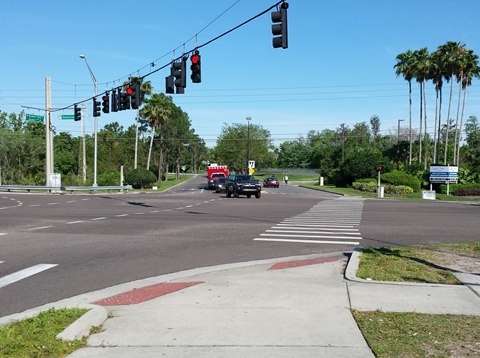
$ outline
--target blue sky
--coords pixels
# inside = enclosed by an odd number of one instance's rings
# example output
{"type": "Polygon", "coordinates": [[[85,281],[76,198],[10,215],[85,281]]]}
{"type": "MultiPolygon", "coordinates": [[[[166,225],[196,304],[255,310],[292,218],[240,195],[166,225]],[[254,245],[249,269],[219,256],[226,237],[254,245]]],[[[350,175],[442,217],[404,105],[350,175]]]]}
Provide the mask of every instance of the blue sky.
{"type": "MultiPolygon", "coordinates": [[[[214,146],[223,124],[246,123],[246,117],[270,131],[275,144],[305,136],[311,130],[335,129],[343,123],[350,126],[369,120],[372,115],[380,116],[382,134],[396,131],[398,119],[408,119],[408,99],[407,84],[393,69],[396,55],[409,49],[414,50],[426,47],[431,51],[448,41],[459,41],[480,55],[480,2],[476,0],[323,0],[289,0],[288,16],[289,49],[272,48],[271,21],[269,12],[201,49],[202,61],[202,84],[188,84],[184,95],[173,95],[174,102],[188,114],[196,133],[205,140],[208,146],[214,146]]],[[[3,1],[0,19],[3,30],[0,34],[1,54],[0,110],[6,112],[44,114],[35,108],[45,108],[45,76],[52,79],[52,107],[60,108],[93,97],[93,84],[84,61],[78,56],[84,53],[97,79],[99,93],[121,84],[131,75],[142,76],[170,62],[173,57],[205,43],[269,8],[277,0],[117,1],[3,1]]],[[[101,115],[98,128],[112,122],[119,122],[125,129],[134,123],[135,110],[101,115]]],[[[74,114],[72,110],[53,113],[53,124],[57,131],[67,131],[76,136],[81,134],[80,122],[59,120],[60,114],[74,114]]],[[[473,115],[480,117],[480,85],[475,78],[467,102],[466,117],[473,115]]],[[[147,77],[157,92],[165,92],[165,78],[170,72],[168,67],[147,77]]],[[[429,117],[433,120],[434,89],[432,84],[428,85],[429,117]]],[[[414,83],[414,128],[418,121],[418,88],[414,83]]],[[[87,102],[87,133],[93,133],[91,102],[87,102]]]]}

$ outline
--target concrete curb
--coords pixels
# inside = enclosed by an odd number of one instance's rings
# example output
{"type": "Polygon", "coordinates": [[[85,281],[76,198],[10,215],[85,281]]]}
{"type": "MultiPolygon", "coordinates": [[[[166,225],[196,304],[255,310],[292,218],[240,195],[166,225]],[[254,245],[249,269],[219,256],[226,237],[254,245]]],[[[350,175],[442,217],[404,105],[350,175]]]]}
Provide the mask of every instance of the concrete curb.
{"type": "Polygon", "coordinates": [[[102,306],[95,306],[65,329],[65,330],[58,334],[56,337],[65,341],[71,341],[77,339],[81,339],[90,335],[90,331],[92,327],[100,326],[107,320],[108,316],[108,310],[102,306]]]}

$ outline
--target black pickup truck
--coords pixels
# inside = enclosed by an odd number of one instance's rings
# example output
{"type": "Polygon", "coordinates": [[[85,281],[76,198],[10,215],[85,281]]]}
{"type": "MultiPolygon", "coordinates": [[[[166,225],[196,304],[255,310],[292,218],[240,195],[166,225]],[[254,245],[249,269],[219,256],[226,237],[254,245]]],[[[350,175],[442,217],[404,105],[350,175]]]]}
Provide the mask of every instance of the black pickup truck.
{"type": "Polygon", "coordinates": [[[252,175],[244,174],[233,174],[228,177],[226,184],[226,197],[230,197],[232,196],[237,197],[240,195],[246,195],[249,199],[253,194],[257,199],[261,197],[261,184],[252,175]]]}

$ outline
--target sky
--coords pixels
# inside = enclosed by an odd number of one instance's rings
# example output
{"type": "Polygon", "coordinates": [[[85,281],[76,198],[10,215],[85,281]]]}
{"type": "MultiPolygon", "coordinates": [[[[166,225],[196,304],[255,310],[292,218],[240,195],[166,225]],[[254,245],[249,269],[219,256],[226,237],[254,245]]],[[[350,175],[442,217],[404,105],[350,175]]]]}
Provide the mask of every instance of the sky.
{"type": "MultiPolygon", "coordinates": [[[[202,83],[190,83],[188,69],[186,94],[172,94],[173,102],[189,115],[193,130],[213,148],[223,127],[237,123],[246,124],[249,116],[252,123],[269,130],[275,144],[304,137],[311,131],[334,130],[345,124],[351,128],[355,123],[368,122],[374,114],[380,118],[381,134],[396,133],[397,125],[408,126],[408,86],[404,78],[396,76],[394,68],[397,54],[426,47],[431,52],[448,41],[461,42],[480,55],[480,2],[476,0],[290,0],[288,11],[288,49],[273,49],[272,42],[270,11],[258,17],[220,38],[216,38],[270,8],[279,0],[188,0],[104,1],[18,0],[14,1],[0,0],[1,5],[0,112],[44,115],[45,104],[45,78],[51,78],[52,109],[71,108],[52,112],[52,124],[57,132],[68,132],[75,136],[81,136],[81,123],[62,119],[60,115],[73,114],[73,104],[93,97],[94,87],[83,54],[97,81],[99,94],[119,86],[131,76],[145,76],[157,93],[165,92],[165,78],[169,73],[171,60],[199,46],[202,60],[202,83]]],[[[117,121],[125,129],[134,124],[136,111],[129,110],[115,113],[103,114],[98,119],[98,129],[117,121]]],[[[473,115],[480,117],[480,87],[478,79],[474,79],[468,95],[465,117],[473,115]]],[[[428,117],[434,121],[434,88],[430,82],[427,88],[428,117]]],[[[413,128],[418,127],[418,85],[413,83],[413,128]]],[[[86,132],[93,133],[92,103],[90,99],[86,104],[86,132]]]]}

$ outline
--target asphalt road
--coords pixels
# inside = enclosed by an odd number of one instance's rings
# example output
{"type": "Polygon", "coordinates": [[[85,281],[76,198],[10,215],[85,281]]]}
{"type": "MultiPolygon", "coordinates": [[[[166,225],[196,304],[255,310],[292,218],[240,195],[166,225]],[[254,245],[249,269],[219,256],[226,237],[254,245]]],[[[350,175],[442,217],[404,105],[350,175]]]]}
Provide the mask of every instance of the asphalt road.
{"type": "Polygon", "coordinates": [[[64,298],[130,281],[198,267],[268,258],[342,251],[349,253],[355,246],[370,246],[409,245],[417,243],[476,241],[480,230],[479,205],[423,201],[419,202],[407,202],[340,197],[332,194],[302,188],[292,185],[263,189],[261,198],[229,198],[204,189],[205,177],[199,176],[165,193],[45,195],[23,193],[0,193],[0,317],[64,298]]]}

